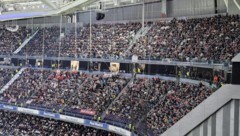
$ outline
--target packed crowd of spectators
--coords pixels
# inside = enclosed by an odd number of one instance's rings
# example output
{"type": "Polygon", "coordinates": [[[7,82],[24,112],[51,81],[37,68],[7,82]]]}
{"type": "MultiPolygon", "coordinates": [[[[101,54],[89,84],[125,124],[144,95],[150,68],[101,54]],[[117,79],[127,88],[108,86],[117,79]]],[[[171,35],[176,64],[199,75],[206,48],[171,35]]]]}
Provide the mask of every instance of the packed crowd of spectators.
{"type": "Polygon", "coordinates": [[[240,29],[240,19],[239,15],[229,15],[225,16],[219,15],[218,16],[202,18],[186,19],[182,19],[180,20],[174,19],[170,21],[160,22],[156,22],[146,36],[139,39],[138,43],[134,46],[128,56],[135,54],[141,59],[164,59],[169,58],[173,60],[186,61],[209,61],[211,60],[219,62],[229,62],[235,55],[239,53],[240,49],[239,45],[240,41],[239,31],[240,29]]]}
{"type": "Polygon", "coordinates": [[[11,78],[15,75],[16,71],[16,69],[2,68],[0,68],[0,89],[11,80],[11,78]]]}
{"type": "Polygon", "coordinates": [[[63,39],[63,49],[61,53],[62,57],[72,57],[77,55],[77,57],[81,57],[86,58],[91,57],[89,56],[96,58],[116,58],[123,57],[124,53],[129,46],[130,43],[133,38],[137,32],[141,27],[141,23],[118,23],[114,24],[94,24],[91,26],[92,30],[92,44],[90,47],[90,27],[89,25],[83,28],[76,33],[77,35],[73,32],[69,35],[65,35],[67,36],[63,39]],[[90,54],[91,51],[91,56],[90,54]]]}
{"type": "Polygon", "coordinates": [[[154,130],[154,134],[160,134],[170,127],[194,108],[214,92],[213,90],[205,86],[201,83],[197,85],[188,83],[181,83],[174,81],[170,81],[162,80],[158,77],[148,78],[137,78],[130,82],[130,79],[125,76],[117,74],[87,74],[79,71],[45,70],[41,70],[26,68],[16,81],[12,84],[0,96],[0,100],[11,103],[19,103],[21,106],[28,105],[47,108],[54,109],[54,112],[69,112],[77,114],[94,115],[101,116],[106,110],[106,116],[104,119],[122,123],[136,125],[141,122],[147,125],[142,128],[154,130]],[[117,97],[120,93],[122,94],[118,97],[117,97]]]}
{"type": "Polygon", "coordinates": [[[135,35],[138,30],[140,29],[141,25],[140,23],[118,23],[114,24],[96,24],[92,25],[92,46],[90,46],[90,26],[88,25],[82,28],[73,29],[69,32],[62,31],[61,37],[60,34],[60,28],[56,26],[51,27],[47,28],[40,28],[38,33],[34,37],[21,51],[19,54],[27,54],[31,56],[40,56],[44,54],[44,56],[50,56],[73,57],[81,57],[86,58],[90,57],[90,51],[91,53],[91,57],[100,58],[118,58],[123,56],[125,51],[129,46],[132,39],[135,35]]]}
{"type": "MultiPolygon", "coordinates": [[[[218,15],[218,16],[199,18],[174,20],[168,21],[154,22],[152,27],[146,35],[138,39],[131,49],[125,54],[137,32],[141,29],[141,23],[125,23],[103,24],[94,24],[91,26],[92,30],[92,42],[90,47],[90,25],[84,27],[73,29],[69,32],[61,31],[64,33],[60,35],[60,28],[56,26],[45,28],[40,28],[36,36],[21,50],[20,54],[26,54],[36,56],[42,55],[47,56],[76,57],[89,58],[89,57],[100,58],[129,58],[136,54],[141,59],[152,59],[156,60],[163,59],[170,59],[180,61],[204,61],[229,62],[240,50],[239,46],[237,46],[240,42],[240,38],[237,32],[240,30],[239,15],[218,15]]],[[[18,41],[24,39],[26,36],[26,30],[24,29],[14,35],[8,32],[1,34],[7,37],[2,39],[4,44],[10,42],[9,46],[15,43],[17,44],[22,42],[16,42],[16,40],[12,40],[13,36],[17,37],[18,41]]],[[[15,50],[17,48],[11,48],[6,45],[2,51],[10,52],[5,49],[11,49],[15,50]]],[[[151,26],[150,22],[145,24],[151,26]]]]}
{"type": "Polygon", "coordinates": [[[173,81],[168,81],[162,80],[158,78],[150,78],[152,79],[144,78],[139,78],[134,80],[132,84],[130,84],[126,90],[125,89],[122,95],[121,95],[119,99],[117,99],[110,109],[107,111],[107,115],[106,118],[110,120],[114,119],[112,120],[118,119],[119,122],[136,124],[137,123],[142,119],[140,118],[147,114],[148,111],[158,102],[162,95],[165,95],[169,89],[175,87],[175,82],[173,81]]]}
{"type": "Polygon", "coordinates": [[[81,72],[73,71],[55,71],[53,72],[49,70],[35,70],[28,67],[19,77],[14,83],[10,85],[8,89],[1,94],[0,95],[0,100],[7,102],[14,103],[25,104],[29,104],[37,106],[42,106],[53,109],[58,110],[66,110],[72,112],[80,113],[82,110],[86,111],[86,115],[89,112],[96,114],[101,114],[116,97],[127,84],[130,79],[120,75],[105,76],[104,74],[100,75],[89,75],[81,72]]]}
{"type": "Polygon", "coordinates": [[[27,136],[33,135],[34,136],[38,135],[41,136],[57,136],[55,135],[62,136],[117,136],[117,134],[116,134],[102,130],[97,129],[83,126],[76,124],[69,123],[50,119],[46,118],[29,115],[18,113],[11,112],[0,110],[0,119],[1,117],[0,124],[0,135],[4,135],[27,136]]]}
{"type": "Polygon", "coordinates": [[[214,92],[214,90],[207,87],[200,83],[199,85],[188,84],[184,83],[180,83],[175,86],[170,87],[167,91],[166,95],[163,96],[158,103],[148,114],[146,118],[142,123],[144,123],[144,127],[142,126],[138,128],[140,129],[144,129],[151,128],[151,130],[154,130],[154,134],[159,135],[165,131],[173,125],[179,120],[192,110],[194,108],[197,106],[214,92]]]}
{"type": "Polygon", "coordinates": [[[58,52],[59,42],[58,42],[60,35],[60,28],[56,26],[51,26],[53,27],[39,28],[37,33],[28,43],[25,47],[21,49],[21,50],[18,54],[22,55],[37,56],[58,56],[58,52]]]}
{"type": "MultiPolygon", "coordinates": [[[[60,28],[56,26],[43,28],[39,28],[39,32],[35,36],[20,52],[21,55],[39,56],[43,55],[48,56],[75,57],[90,58],[88,57],[101,58],[129,58],[136,54],[141,59],[169,59],[181,61],[205,61],[228,62],[240,51],[240,47],[238,45],[240,42],[240,38],[237,32],[240,30],[239,15],[219,15],[217,16],[203,18],[183,19],[178,20],[174,19],[170,21],[154,22],[152,27],[146,36],[140,37],[127,54],[125,54],[137,31],[139,31],[141,27],[141,23],[125,23],[103,24],[94,24],[91,26],[92,30],[92,42],[90,47],[90,29],[89,25],[84,27],[74,29],[69,32],[62,30],[63,34],[60,34],[60,28]]],[[[15,51],[28,35],[30,31],[25,27],[20,27],[17,32],[11,32],[1,27],[1,37],[0,46],[1,54],[5,55],[15,51]]],[[[147,25],[151,26],[151,24],[146,23],[147,25]]]]}
{"type": "Polygon", "coordinates": [[[0,100],[3,101],[12,103],[19,102],[19,103],[26,102],[26,101],[29,97],[35,93],[35,91],[41,88],[45,79],[50,75],[51,71],[47,70],[35,70],[28,68],[27,67],[20,75],[9,87],[9,88],[2,93],[0,95],[0,100]]]}
{"type": "Polygon", "coordinates": [[[25,27],[19,27],[17,31],[12,32],[6,29],[5,26],[1,26],[3,27],[0,27],[0,55],[9,55],[13,53],[24,41],[28,36],[30,36],[31,31],[25,27]]]}
{"type": "Polygon", "coordinates": [[[188,83],[179,83],[175,81],[167,81],[156,78],[149,79],[145,78],[140,78],[134,80],[133,84],[129,85],[122,95],[115,102],[112,106],[107,112],[106,119],[111,120],[116,120],[116,121],[128,124],[136,125],[140,123],[145,125],[139,126],[139,131],[143,130],[147,132],[147,129],[154,130],[154,134],[160,134],[173,125],[180,119],[188,113],[199,104],[214,92],[213,90],[205,86],[201,83],[197,85],[188,83]]]}
{"type": "Polygon", "coordinates": [[[89,75],[82,73],[72,71],[70,72],[65,72],[55,73],[48,78],[41,89],[37,91],[37,93],[30,98],[29,97],[29,101],[33,104],[43,105],[54,108],[57,110],[61,109],[65,111],[70,111],[76,113],[80,113],[83,109],[85,114],[101,114],[120,92],[123,87],[128,83],[128,79],[124,77],[119,75],[115,75],[110,77],[104,77],[104,75],[89,75]]]}

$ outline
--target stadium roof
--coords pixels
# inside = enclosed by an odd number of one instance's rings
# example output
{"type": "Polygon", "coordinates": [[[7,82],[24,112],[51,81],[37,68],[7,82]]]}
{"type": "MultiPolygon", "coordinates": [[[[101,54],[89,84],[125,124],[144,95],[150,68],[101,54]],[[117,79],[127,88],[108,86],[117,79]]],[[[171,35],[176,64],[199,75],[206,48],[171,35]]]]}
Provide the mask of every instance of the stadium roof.
{"type": "Polygon", "coordinates": [[[73,13],[76,11],[82,11],[92,9],[98,9],[99,7],[99,2],[102,2],[103,8],[109,8],[127,5],[132,4],[140,3],[144,1],[145,2],[160,1],[158,0],[0,0],[0,13],[1,13],[0,17],[0,21],[3,21],[16,19],[29,18],[35,17],[48,16],[59,14],[66,14],[73,13]]]}

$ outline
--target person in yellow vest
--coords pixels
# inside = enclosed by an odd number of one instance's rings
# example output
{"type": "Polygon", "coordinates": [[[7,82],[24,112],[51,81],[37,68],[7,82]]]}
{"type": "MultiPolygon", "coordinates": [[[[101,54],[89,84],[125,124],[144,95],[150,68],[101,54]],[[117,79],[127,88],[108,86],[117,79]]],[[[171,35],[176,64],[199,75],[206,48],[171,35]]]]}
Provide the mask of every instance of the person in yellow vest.
{"type": "Polygon", "coordinates": [[[180,70],[178,73],[179,78],[181,78],[182,74],[182,72],[180,70]]]}
{"type": "Polygon", "coordinates": [[[139,67],[137,70],[137,73],[141,73],[141,69],[139,67]]]}
{"type": "Polygon", "coordinates": [[[130,131],[132,128],[132,124],[129,124],[128,127],[130,131]]]}
{"type": "Polygon", "coordinates": [[[55,66],[55,64],[52,64],[52,70],[55,66]]]}
{"type": "Polygon", "coordinates": [[[97,120],[99,123],[101,121],[101,117],[99,116],[97,120]]]}
{"type": "Polygon", "coordinates": [[[130,130],[135,131],[135,127],[136,126],[132,125],[132,129],[130,130]]]}
{"type": "Polygon", "coordinates": [[[190,72],[188,70],[186,74],[187,76],[188,79],[190,76],[190,72]]]}
{"type": "Polygon", "coordinates": [[[19,66],[22,67],[22,63],[20,63],[19,66]]]}

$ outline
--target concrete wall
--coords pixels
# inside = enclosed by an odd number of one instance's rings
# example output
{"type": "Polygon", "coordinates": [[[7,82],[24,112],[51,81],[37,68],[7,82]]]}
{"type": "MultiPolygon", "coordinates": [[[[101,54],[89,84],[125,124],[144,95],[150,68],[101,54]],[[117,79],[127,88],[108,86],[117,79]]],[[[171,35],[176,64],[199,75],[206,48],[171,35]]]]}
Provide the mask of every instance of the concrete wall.
{"type": "Polygon", "coordinates": [[[240,0],[228,0],[228,13],[231,14],[240,14],[240,0]]]}
{"type": "Polygon", "coordinates": [[[216,11],[215,10],[214,0],[171,0],[173,1],[168,1],[167,7],[168,11],[168,16],[172,17],[181,16],[188,16],[197,15],[212,14],[216,11]]]}
{"type": "Polygon", "coordinates": [[[224,1],[225,0],[216,0],[217,4],[217,9],[219,13],[223,13],[227,12],[227,7],[224,1]]]}

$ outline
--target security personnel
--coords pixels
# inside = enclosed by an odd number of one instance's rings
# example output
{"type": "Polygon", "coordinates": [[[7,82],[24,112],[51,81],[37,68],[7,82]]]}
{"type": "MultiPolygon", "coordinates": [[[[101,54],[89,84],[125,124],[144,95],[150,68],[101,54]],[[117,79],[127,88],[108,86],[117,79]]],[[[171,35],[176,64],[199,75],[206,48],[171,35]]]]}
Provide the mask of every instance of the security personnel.
{"type": "Polygon", "coordinates": [[[132,131],[135,131],[135,127],[136,126],[132,125],[132,131]]]}
{"type": "Polygon", "coordinates": [[[132,124],[129,124],[128,127],[130,131],[132,128],[132,124]]]}
{"type": "Polygon", "coordinates": [[[190,76],[190,72],[188,70],[186,74],[187,76],[188,79],[190,76]]]}
{"type": "Polygon", "coordinates": [[[182,72],[180,70],[178,73],[179,78],[181,78],[182,74],[182,72]]]}
{"type": "Polygon", "coordinates": [[[55,66],[55,65],[53,62],[52,67],[53,70],[55,66]]]}
{"type": "Polygon", "coordinates": [[[141,73],[141,69],[139,67],[137,70],[137,73],[141,73]]]}
{"type": "Polygon", "coordinates": [[[99,116],[97,120],[99,123],[101,121],[101,117],[99,116]]]}

